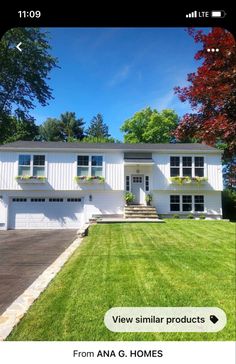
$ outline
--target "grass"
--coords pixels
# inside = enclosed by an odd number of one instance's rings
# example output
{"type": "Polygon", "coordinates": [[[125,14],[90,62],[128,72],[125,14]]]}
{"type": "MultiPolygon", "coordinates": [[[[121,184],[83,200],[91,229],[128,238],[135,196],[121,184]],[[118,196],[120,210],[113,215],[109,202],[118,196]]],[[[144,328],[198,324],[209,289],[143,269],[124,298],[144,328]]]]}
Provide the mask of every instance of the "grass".
{"type": "Polygon", "coordinates": [[[33,305],[25,316],[9,336],[8,340],[85,340],[89,341],[138,340],[235,340],[235,327],[234,314],[235,309],[234,298],[235,256],[235,224],[229,222],[217,221],[167,220],[165,224],[146,223],[134,224],[104,224],[92,226],[88,236],[47,289],[33,305]],[[218,333],[114,333],[109,331],[103,323],[104,315],[108,309],[117,306],[158,306],[212,306],[222,308],[226,313],[228,321],[226,327],[218,333]]]}

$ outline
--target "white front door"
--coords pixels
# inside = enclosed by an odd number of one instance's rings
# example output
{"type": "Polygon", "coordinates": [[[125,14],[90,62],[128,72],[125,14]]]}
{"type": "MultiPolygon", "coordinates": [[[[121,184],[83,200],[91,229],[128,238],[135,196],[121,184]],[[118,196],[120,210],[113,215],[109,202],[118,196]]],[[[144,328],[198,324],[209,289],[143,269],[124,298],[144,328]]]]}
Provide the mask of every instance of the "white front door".
{"type": "Polygon", "coordinates": [[[142,175],[132,175],[131,178],[131,191],[135,196],[134,204],[139,204],[144,203],[143,198],[144,192],[144,176],[142,175]]]}

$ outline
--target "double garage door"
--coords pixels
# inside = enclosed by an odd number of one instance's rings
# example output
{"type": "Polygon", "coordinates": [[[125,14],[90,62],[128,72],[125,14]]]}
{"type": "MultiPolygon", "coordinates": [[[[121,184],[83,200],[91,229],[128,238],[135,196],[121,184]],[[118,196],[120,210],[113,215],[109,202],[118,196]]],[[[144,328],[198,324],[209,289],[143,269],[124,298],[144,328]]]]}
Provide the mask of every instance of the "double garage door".
{"type": "Polygon", "coordinates": [[[48,229],[71,228],[79,228],[83,222],[83,198],[50,198],[46,197],[34,198],[20,198],[16,197],[11,199],[9,210],[9,229],[48,229]]]}

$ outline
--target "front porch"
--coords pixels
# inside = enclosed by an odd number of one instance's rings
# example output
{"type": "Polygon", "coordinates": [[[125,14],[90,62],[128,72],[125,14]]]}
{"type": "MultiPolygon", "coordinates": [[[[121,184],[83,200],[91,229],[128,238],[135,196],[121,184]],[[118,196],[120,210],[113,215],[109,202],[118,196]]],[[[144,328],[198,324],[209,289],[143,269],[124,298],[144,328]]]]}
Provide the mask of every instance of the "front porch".
{"type": "Polygon", "coordinates": [[[131,192],[134,196],[133,204],[145,205],[146,195],[149,194],[152,188],[152,182],[153,168],[154,162],[152,158],[152,153],[128,152],[130,153],[124,153],[124,164],[125,186],[125,192],[131,192]]]}

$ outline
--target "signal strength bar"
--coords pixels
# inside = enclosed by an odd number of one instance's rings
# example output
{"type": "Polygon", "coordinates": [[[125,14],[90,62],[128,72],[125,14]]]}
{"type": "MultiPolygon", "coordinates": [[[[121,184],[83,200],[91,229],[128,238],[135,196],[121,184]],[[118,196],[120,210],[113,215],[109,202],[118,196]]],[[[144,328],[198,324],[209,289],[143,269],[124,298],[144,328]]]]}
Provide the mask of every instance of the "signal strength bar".
{"type": "Polygon", "coordinates": [[[197,11],[194,11],[188,14],[186,14],[186,18],[195,18],[199,15],[197,15],[197,11]]]}

